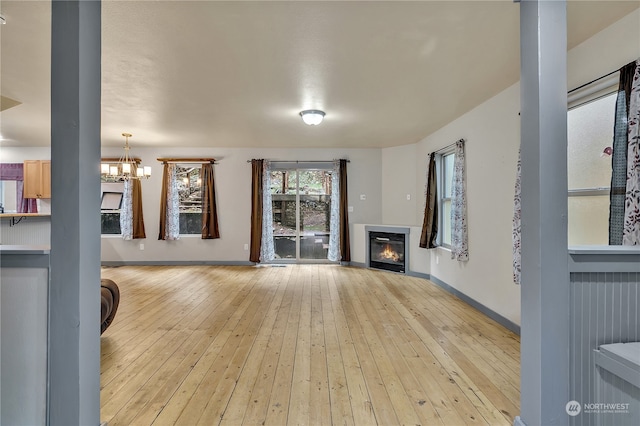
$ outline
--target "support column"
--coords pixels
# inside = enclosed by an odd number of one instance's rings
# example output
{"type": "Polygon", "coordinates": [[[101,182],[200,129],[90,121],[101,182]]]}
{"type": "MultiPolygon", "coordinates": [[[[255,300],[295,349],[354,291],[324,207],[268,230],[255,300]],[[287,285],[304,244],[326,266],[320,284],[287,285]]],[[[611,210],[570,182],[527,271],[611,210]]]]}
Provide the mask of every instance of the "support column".
{"type": "Polygon", "coordinates": [[[50,314],[49,333],[49,425],[98,425],[100,413],[100,292],[100,188],[99,165],[100,161],[101,31],[101,4],[99,0],[55,0],[51,2],[52,12],[51,87],[51,152],[52,166],[51,265],[49,305],[50,314]]]}
{"type": "Polygon", "coordinates": [[[520,6],[521,80],[522,231],[521,348],[521,415],[514,423],[530,425],[557,425],[570,423],[565,409],[569,393],[569,285],[567,231],[567,164],[566,1],[522,0],[520,6]]]}

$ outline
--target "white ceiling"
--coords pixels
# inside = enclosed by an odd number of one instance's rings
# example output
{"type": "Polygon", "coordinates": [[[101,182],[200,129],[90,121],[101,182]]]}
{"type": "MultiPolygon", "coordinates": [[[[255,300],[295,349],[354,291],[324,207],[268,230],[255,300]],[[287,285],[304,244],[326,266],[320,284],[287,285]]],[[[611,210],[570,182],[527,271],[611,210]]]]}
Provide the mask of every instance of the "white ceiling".
{"type": "MultiPolygon", "coordinates": [[[[416,142],[519,80],[519,5],[511,0],[491,1],[160,1],[102,0],[102,145],[122,146],[122,131],[133,133],[133,146],[246,147],[389,147],[416,142]],[[327,115],[321,126],[304,126],[298,114],[303,109],[323,109],[327,115]]],[[[1,146],[47,146],[50,142],[50,5],[48,1],[1,1],[0,8],[8,23],[0,27],[1,47],[1,94],[20,103],[0,113],[1,146]]],[[[639,6],[636,1],[570,1],[568,8],[569,48],[575,46],[639,6]]]]}

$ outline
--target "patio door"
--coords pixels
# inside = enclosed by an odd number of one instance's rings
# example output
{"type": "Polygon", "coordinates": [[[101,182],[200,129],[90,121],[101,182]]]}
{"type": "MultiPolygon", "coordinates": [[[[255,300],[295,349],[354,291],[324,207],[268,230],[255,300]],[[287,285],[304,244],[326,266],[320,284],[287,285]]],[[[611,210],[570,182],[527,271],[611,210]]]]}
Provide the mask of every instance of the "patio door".
{"type": "Polygon", "coordinates": [[[331,164],[327,164],[327,168],[323,170],[323,163],[313,168],[272,168],[271,175],[271,186],[274,238],[276,261],[328,262],[327,257],[329,245],[331,198],[331,181],[332,169],[331,164]]]}

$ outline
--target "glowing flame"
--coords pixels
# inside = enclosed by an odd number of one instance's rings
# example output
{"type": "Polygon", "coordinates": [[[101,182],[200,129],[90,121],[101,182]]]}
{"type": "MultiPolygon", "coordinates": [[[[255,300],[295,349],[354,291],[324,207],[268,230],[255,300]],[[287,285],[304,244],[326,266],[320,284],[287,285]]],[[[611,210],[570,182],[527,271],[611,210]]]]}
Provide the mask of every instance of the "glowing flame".
{"type": "Polygon", "coordinates": [[[384,249],[380,254],[380,258],[382,258],[392,260],[397,263],[400,259],[398,253],[392,250],[389,244],[387,244],[384,249]]]}

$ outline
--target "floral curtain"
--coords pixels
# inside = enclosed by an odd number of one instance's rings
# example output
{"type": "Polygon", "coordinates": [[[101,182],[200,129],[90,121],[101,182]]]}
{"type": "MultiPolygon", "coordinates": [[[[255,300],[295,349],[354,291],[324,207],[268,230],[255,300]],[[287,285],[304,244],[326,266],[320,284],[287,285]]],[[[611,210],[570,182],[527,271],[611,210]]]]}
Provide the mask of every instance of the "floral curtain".
{"type": "Polygon", "coordinates": [[[625,207],[627,171],[628,123],[629,107],[632,85],[636,66],[635,61],[626,65],[620,69],[620,76],[618,92],[616,103],[612,160],[612,172],[610,198],[609,229],[609,245],[623,245],[625,207]]]}
{"type": "Polygon", "coordinates": [[[427,180],[425,192],[426,199],[422,230],[419,245],[422,248],[433,248],[437,247],[436,240],[438,229],[438,210],[436,166],[435,153],[431,153],[429,159],[427,175],[427,180]]]}
{"type": "Polygon", "coordinates": [[[131,180],[125,180],[124,182],[123,197],[121,202],[120,219],[121,235],[124,240],[131,240],[133,236],[133,186],[131,180]]]}
{"type": "Polygon", "coordinates": [[[120,212],[120,225],[122,238],[126,240],[146,238],[142,207],[141,184],[139,179],[124,180],[123,195],[120,212]]]}
{"type": "Polygon", "coordinates": [[[514,283],[520,285],[521,283],[521,158],[519,153],[517,164],[516,182],[515,186],[514,205],[514,211],[512,229],[513,259],[513,275],[514,283]]]}
{"type": "Polygon", "coordinates": [[[339,173],[340,169],[340,163],[337,159],[334,163],[331,179],[331,195],[330,218],[330,226],[329,245],[327,259],[335,262],[340,260],[340,197],[340,177],[339,173]]]}
{"type": "Polygon", "coordinates": [[[468,249],[468,241],[467,220],[466,213],[467,209],[465,179],[465,152],[464,148],[465,144],[464,140],[460,140],[456,142],[455,150],[454,169],[452,192],[451,220],[452,236],[451,247],[452,245],[451,258],[460,261],[467,261],[469,256],[468,249]]]}
{"type": "Polygon", "coordinates": [[[629,99],[628,118],[627,147],[626,184],[623,239],[622,245],[640,245],[640,58],[635,62],[635,69],[632,86],[629,99]]]}
{"type": "Polygon", "coordinates": [[[265,262],[272,261],[275,257],[275,253],[273,231],[273,216],[272,207],[271,184],[271,163],[267,160],[263,160],[262,179],[262,204],[263,208],[262,219],[262,233],[260,253],[260,261],[265,262]]]}

